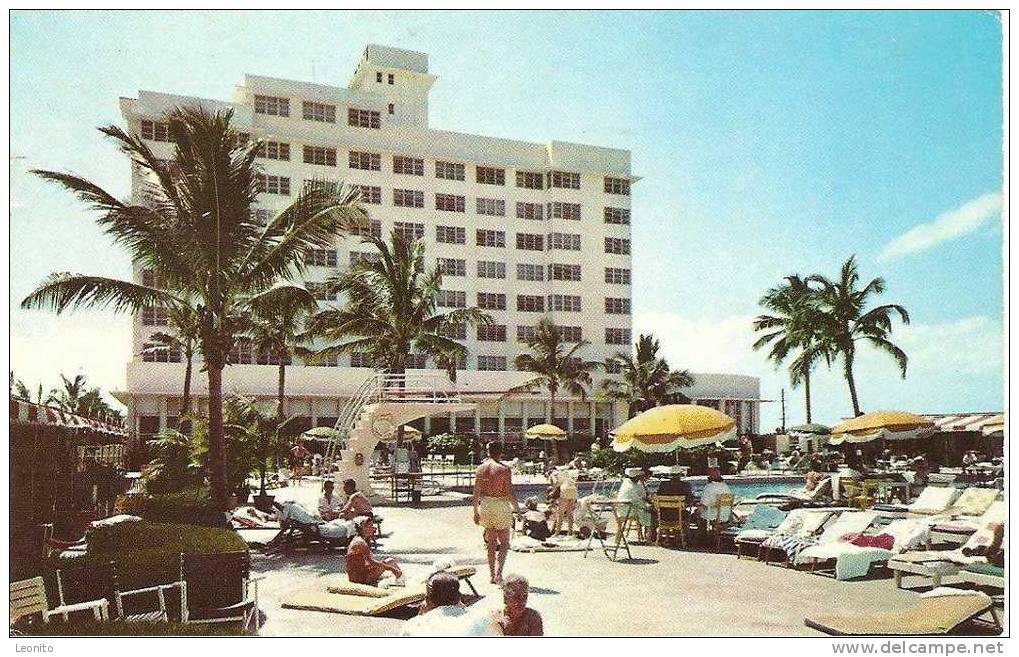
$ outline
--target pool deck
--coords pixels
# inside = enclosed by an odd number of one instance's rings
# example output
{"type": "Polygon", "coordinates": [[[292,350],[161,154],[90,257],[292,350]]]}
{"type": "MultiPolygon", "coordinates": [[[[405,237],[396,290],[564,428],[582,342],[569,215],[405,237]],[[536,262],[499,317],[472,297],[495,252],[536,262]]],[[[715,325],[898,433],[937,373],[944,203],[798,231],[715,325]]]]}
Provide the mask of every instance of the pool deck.
{"type": "MultiPolygon", "coordinates": [[[[529,578],[533,604],[543,611],[552,634],[572,636],[771,636],[820,635],[803,624],[803,616],[818,612],[880,612],[909,608],[917,593],[896,589],[889,574],[880,579],[846,582],[724,554],[685,551],[642,545],[633,547],[633,561],[612,562],[599,551],[562,553],[510,553],[506,570],[529,578]]],[[[501,592],[488,582],[485,553],[480,530],[472,523],[468,496],[449,493],[425,499],[424,508],[386,507],[377,509],[392,536],[384,538],[377,554],[396,557],[410,577],[425,573],[437,559],[477,565],[475,584],[490,605],[501,592]]],[[[282,609],[281,602],[289,593],[343,572],[342,552],[266,556],[253,551],[253,569],[265,577],[259,588],[260,606],[266,618],[260,634],[270,636],[397,636],[404,621],[393,618],[366,618],[319,612],[282,609]]],[[[295,499],[313,508],[319,488],[309,485],[273,491],[279,499],[295,499]]],[[[918,585],[920,580],[906,580],[906,586],[918,585]]]]}

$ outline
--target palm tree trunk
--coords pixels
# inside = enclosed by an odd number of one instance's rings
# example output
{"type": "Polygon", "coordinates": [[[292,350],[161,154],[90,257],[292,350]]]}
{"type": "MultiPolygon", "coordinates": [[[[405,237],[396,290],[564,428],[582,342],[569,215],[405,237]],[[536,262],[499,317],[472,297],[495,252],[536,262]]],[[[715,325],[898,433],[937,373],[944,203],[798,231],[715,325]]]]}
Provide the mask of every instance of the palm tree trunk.
{"type": "Polygon", "coordinates": [[[285,356],[280,353],[280,363],[278,373],[278,396],[277,419],[278,423],[282,423],[284,416],[285,384],[285,356]]]}
{"type": "Polygon", "coordinates": [[[226,510],[227,494],[225,476],[225,452],[223,418],[222,365],[207,364],[209,391],[209,422],[208,437],[210,490],[213,502],[217,509],[226,510]]]}
{"type": "MultiPolygon", "coordinates": [[[[554,421],[555,388],[550,386],[549,390],[550,394],[549,405],[549,423],[554,425],[554,421]]],[[[552,441],[553,445],[553,457],[554,465],[559,465],[560,460],[559,439],[555,439],[552,441]]]]}
{"type": "Polygon", "coordinates": [[[187,418],[190,412],[191,394],[191,382],[193,366],[193,354],[191,350],[188,350],[185,355],[186,359],[186,364],[182,397],[180,410],[178,418],[178,428],[183,433],[190,434],[191,421],[187,418]]]}
{"type": "Polygon", "coordinates": [[[804,368],[803,376],[805,396],[806,416],[806,423],[810,424],[812,421],[810,387],[810,370],[809,366],[804,368]]]}
{"type": "Polygon", "coordinates": [[[853,355],[848,353],[845,357],[844,371],[850,393],[854,417],[862,415],[860,408],[853,372],[853,355]]]}

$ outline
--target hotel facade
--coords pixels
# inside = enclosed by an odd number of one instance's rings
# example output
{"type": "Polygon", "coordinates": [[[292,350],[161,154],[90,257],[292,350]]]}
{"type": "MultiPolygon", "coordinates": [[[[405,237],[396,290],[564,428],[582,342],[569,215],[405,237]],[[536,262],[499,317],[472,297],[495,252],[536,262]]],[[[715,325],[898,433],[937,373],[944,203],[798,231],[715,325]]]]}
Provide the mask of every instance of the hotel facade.
{"type": "MultiPolygon", "coordinates": [[[[547,392],[506,396],[505,391],[531,378],[528,373],[513,371],[513,357],[526,351],[524,340],[541,317],[550,317],[570,340],[587,340],[584,359],[601,361],[632,346],[631,190],[638,190],[628,151],[556,141],[533,143],[433,129],[428,124],[428,98],[436,77],[429,72],[427,54],[373,45],[366,48],[347,88],[247,74],[229,102],[146,91],[120,101],[127,128],[140,135],[158,155],[173,158],[164,117],[176,107],[197,104],[212,110],[233,110],[233,126],[261,143],[262,190],[256,212],[267,218],[293,201],[306,185],[341,183],[355,188],[372,221],[371,231],[384,237],[394,230],[425,242],[426,267],[439,266],[443,272],[442,308],[476,306],[493,316],[494,326],[468,330],[459,337],[470,352],[455,383],[461,399],[477,405],[475,412],[428,417],[420,423],[426,435],[447,431],[510,439],[548,416],[547,392]]],[[[131,425],[143,439],[176,422],[185,369],[178,353],[151,353],[152,333],[167,331],[165,314],[154,308],[135,316],[126,390],[116,394],[128,407],[131,425]]],[[[306,427],[333,425],[345,401],[370,372],[365,355],[356,353],[323,365],[309,366],[296,362],[287,367],[286,412],[306,427]]],[[[695,384],[683,392],[697,403],[711,405],[737,418],[740,433],[759,432],[759,383],[755,377],[695,372],[695,384]]],[[[581,443],[601,437],[626,418],[626,406],[598,398],[598,381],[614,372],[601,370],[595,376],[595,393],[585,399],[557,396],[553,419],[581,443]]],[[[224,373],[224,392],[275,399],[278,363],[241,343],[224,373]]],[[[300,280],[325,306],[339,302],[326,296],[321,283],[357,260],[374,256],[358,236],[338,237],[333,248],[309,252],[300,280]]],[[[207,408],[206,378],[196,365],[192,385],[199,410],[207,408]]],[[[422,354],[412,356],[410,372],[427,371],[435,366],[422,354]]],[[[135,280],[158,285],[152,273],[135,266],[135,280]]],[[[138,196],[144,177],[135,170],[131,190],[138,196]]]]}

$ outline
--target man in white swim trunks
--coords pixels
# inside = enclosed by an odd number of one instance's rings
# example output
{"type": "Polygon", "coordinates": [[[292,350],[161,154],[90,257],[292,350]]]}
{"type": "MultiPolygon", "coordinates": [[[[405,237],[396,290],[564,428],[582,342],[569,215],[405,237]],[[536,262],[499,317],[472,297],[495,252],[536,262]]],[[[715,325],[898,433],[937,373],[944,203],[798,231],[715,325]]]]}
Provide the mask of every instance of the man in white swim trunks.
{"type": "Polygon", "coordinates": [[[510,468],[501,462],[502,447],[499,442],[494,441],[487,444],[488,458],[477,468],[473,498],[473,515],[474,523],[483,527],[491,578],[491,583],[501,584],[503,568],[508,553],[514,513],[519,514],[520,510],[512,485],[512,473],[510,468]]]}

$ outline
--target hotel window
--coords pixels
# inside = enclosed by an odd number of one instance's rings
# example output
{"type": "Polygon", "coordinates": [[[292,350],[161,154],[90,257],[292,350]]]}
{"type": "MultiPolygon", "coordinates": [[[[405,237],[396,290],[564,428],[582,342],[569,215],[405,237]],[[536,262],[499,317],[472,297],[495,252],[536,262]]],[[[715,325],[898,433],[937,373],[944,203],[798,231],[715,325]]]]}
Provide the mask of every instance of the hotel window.
{"type": "Polygon", "coordinates": [[[477,292],[477,305],[480,309],[487,310],[506,310],[506,295],[501,293],[483,292],[477,292]]]}
{"type": "Polygon", "coordinates": [[[605,343],[613,345],[629,345],[631,338],[631,330],[626,328],[605,328],[605,343]]]}
{"type": "Polygon", "coordinates": [[[161,276],[157,276],[153,270],[145,269],[142,272],[142,285],[152,288],[161,289],[166,289],[166,284],[165,277],[161,276]]]}
{"type": "Polygon", "coordinates": [[[505,232],[492,230],[478,229],[476,232],[476,245],[490,247],[505,247],[505,232]]]}
{"type": "Polygon", "coordinates": [[[290,161],[290,145],[287,143],[272,141],[261,141],[256,148],[256,157],[267,159],[279,160],[286,161],[290,161]]]}
{"type": "Polygon", "coordinates": [[[462,259],[444,258],[437,258],[437,264],[443,276],[466,276],[466,261],[462,259]]]}
{"type": "Polygon", "coordinates": [[[436,228],[436,241],[439,243],[460,244],[461,245],[465,244],[465,228],[461,227],[446,226],[438,225],[436,228]]]}
{"type": "Polygon", "coordinates": [[[550,218],[579,221],[581,218],[581,208],[580,204],[572,203],[554,202],[550,204],[549,215],[550,218]]]}
{"type": "Polygon", "coordinates": [[[516,248],[521,250],[544,251],[544,242],[543,235],[538,234],[516,233],[516,248]]]}
{"type": "Polygon", "coordinates": [[[169,142],[168,123],[156,122],[149,120],[141,120],[141,134],[143,139],[162,142],[169,142]]]}
{"type": "Polygon", "coordinates": [[[373,366],[369,354],[365,352],[352,352],[350,358],[350,366],[357,368],[370,368],[373,366]]]}
{"type": "Polygon", "coordinates": [[[348,108],[348,125],[354,127],[368,128],[375,129],[379,129],[381,124],[380,112],[353,108],[348,108]]]}
{"type": "Polygon", "coordinates": [[[333,267],[337,267],[337,252],[334,250],[318,249],[310,249],[306,252],[304,264],[314,266],[333,267]]]}
{"type": "Polygon", "coordinates": [[[581,236],[578,234],[552,233],[548,235],[548,250],[572,250],[577,251],[581,250],[581,236]]]}
{"type": "Polygon", "coordinates": [[[383,76],[382,72],[376,72],[376,79],[377,83],[382,83],[383,81],[383,76]]]}
{"type": "Polygon", "coordinates": [[[627,298],[605,298],[605,313],[610,314],[630,314],[631,310],[631,299],[627,298]]]}
{"type": "Polygon", "coordinates": [[[548,280],[553,281],[557,280],[564,281],[581,281],[581,266],[578,264],[550,264],[548,267],[548,280]]]}
{"type": "Polygon", "coordinates": [[[630,210],[628,209],[609,207],[604,207],[604,222],[607,224],[613,224],[630,225],[630,210]]]}
{"type": "Polygon", "coordinates": [[[478,355],[477,368],[480,371],[507,371],[507,358],[504,356],[478,355]]]}
{"type": "Polygon", "coordinates": [[[516,340],[519,342],[527,342],[535,340],[536,331],[533,326],[528,326],[518,325],[516,328],[516,340]]]}
{"type": "Polygon", "coordinates": [[[558,328],[561,339],[565,342],[576,343],[582,341],[582,327],[578,326],[559,326],[558,328]]]}
{"type": "Polygon", "coordinates": [[[439,289],[437,296],[437,304],[439,307],[466,308],[466,292],[462,291],[443,290],[439,289]]]}
{"type": "Polygon", "coordinates": [[[621,238],[606,237],[604,241],[605,249],[605,253],[629,255],[630,253],[630,240],[621,238]]]}
{"type": "Polygon", "coordinates": [[[580,174],[572,172],[553,171],[548,174],[550,188],[580,189],[580,174]]]}
{"type": "Polygon", "coordinates": [[[437,161],[435,167],[435,177],[441,179],[455,180],[462,181],[465,179],[465,168],[464,164],[441,161],[437,161]]]}
{"type": "Polygon", "coordinates": [[[545,308],[545,300],[543,296],[537,295],[517,295],[516,300],[516,310],[519,312],[544,312],[545,308]]]}
{"type": "Polygon", "coordinates": [[[354,185],[353,188],[359,202],[369,204],[381,204],[381,189],[379,186],[361,185],[354,185]]]}
{"type": "Polygon", "coordinates": [[[421,353],[411,353],[406,356],[405,367],[409,369],[427,369],[427,354],[421,353]]]}
{"type": "Polygon", "coordinates": [[[328,166],[336,166],[336,149],[324,147],[309,146],[305,145],[303,148],[303,158],[305,163],[328,166]]]}
{"type": "Polygon", "coordinates": [[[435,195],[435,210],[454,212],[465,212],[465,196],[437,193],[435,195]]]}
{"type": "Polygon", "coordinates": [[[305,101],[302,103],[303,119],[321,122],[336,123],[336,105],[305,101]]]}
{"type": "Polygon", "coordinates": [[[626,179],[610,177],[604,177],[604,192],[606,193],[630,196],[630,181],[626,179]]]}
{"type": "Polygon", "coordinates": [[[393,115],[395,112],[395,106],[393,103],[389,103],[388,106],[388,114],[393,115]]]}
{"type": "Polygon", "coordinates": [[[369,225],[365,227],[352,227],[350,230],[351,235],[371,236],[377,238],[381,238],[381,222],[378,220],[371,220],[369,225]]]}
{"type": "Polygon", "coordinates": [[[421,239],[424,237],[424,224],[412,222],[402,222],[398,221],[394,223],[394,233],[401,235],[407,240],[411,241],[421,239]]]}
{"type": "Polygon", "coordinates": [[[236,138],[236,142],[239,147],[247,145],[251,137],[250,133],[244,132],[238,132],[236,138]]]}
{"type": "Polygon", "coordinates": [[[355,169],[379,171],[381,168],[380,164],[381,160],[380,154],[374,153],[351,151],[349,154],[349,168],[355,169]]]}
{"type": "Polygon", "coordinates": [[[303,189],[306,194],[314,191],[318,191],[335,196],[341,187],[339,182],[326,179],[314,178],[316,179],[308,179],[304,181],[303,189]]]}
{"type": "Polygon", "coordinates": [[[603,362],[606,374],[617,374],[621,373],[622,367],[618,360],[611,358],[603,362]]]}
{"type": "Polygon", "coordinates": [[[311,282],[305,282],[305,287],[312,295],[316,300],[323,301],[328,301],[335,300],[335,295],[331,294],[327,285],[323,283],[311,282]]]}
{"type": "Polygon", "coordinates": [[[449,339],[460,340],[465,340],[467,336],[466,324],[455,324],[451,325],[447,324],[439,327],[437,331],[438,334],[449,339]]]}
{"type": "Polygon", "coordinates": [[[516,171],[516,185],[518,188],[539,189],[543,189],[543,174],[538,172],[516,171]]]}
{"type": "Polygon", "coordinates": [[[170,346],[160,343],[144,343],[142,349],[141,358],[143,362],[182,362],[182,354],[179,348],[170,346]]]}
{"type": "Polygon", "coordinates": [[[393,202],[395,206],[402,207],[424,208],[423,192],[414,190],[393,189],[393,202]]]}
{"type": "Polygon", "coordinates": [[[540,264],[534,264],[520,263],[516,265],[517,280],[532,281],[544,281],[544,266],[540,264]]]}
{"type": "Polygon", "coordinates": [[[256,179],[256,183],[258,191],[270,194],[286,195],[290,195],[290,177],[267,175],[261,175],[256,179]]]}
{"type": "Polygon", "coordinates": [[[506,263],[502,262],[486,261],[477,261],[477,274],[478,278],[495,279],[505,279],[506,275],[506,263]]]}
{"type": "Polygon", "coordinates": [[[539,203],[516,202],[516,214],[517,218],[532,220],[544,220],[543,205],[539,203]]]}
{"type": "Polygon", "coordinates": [[[165,308],[157,307],[144,307],[142,310],[142,324],[146,326],[167,326],[168,322],[167,312],[165,308]]]}
{"type": "Polygon", "coordinates": [[[476,213],[481,215],[498,216],[505,216],[505,201],[498,199],[476,198],[476,213]]]}
{"type": "Polygon", "coordinates": [[[398,174],[424,176],[424,163],[423,159],[400,156],[393,156],[393,173],[398,174]]]}
{"type": "Polygon", "coordinates": [[[289,117],[289,99],[285,98],[259,95],[254,95],[254,110],[256,114],[261,114],[285,117],[289,117]]]}
{"type": "Polygon", "coordinates": [[[361,263],[371,264],[380,262],[380,254],[373,252],[358,252],[354,251],[349,254],[349,261],[351,268],[361,263]]]}
{"type": "Polygon", "coordinates": [[[250,339],[241,338],[236,341],[228,356],[228,361],[233,364],[251,364],[255,363],[255,359],[253,351],[252,344],[250,339]]]}
{"type": "Polygon", "coordinates": [[[481,341],[502,342],[506,341],[506,325],[479,325],[477,328],[477,340],[481,341]]]}
{"type": "Polygon", "coordinates": [[[548,300],[549,310],[552,311],[578,312],[582,312],[581,297],[576,295],[549,295],[548,300]]]}
{"type": "Polygon", "coordinates": [[[629,285],[631,282],[631,273],[630,269],[620,268],[615,268],[607,267],[605,270],[605,282],[613,284],[622,284],[629,285]]]}
{"type": "Polygon", "coordinates": [[[388,84],[390,85],[394,85],[395,81],[395,74],[389,72],[388,77],[388,84]]]}
{"type": "Polygon", "coordinates": [[[500,168],[476,166],[476,183],[495,185],[505,185],[505,169],[500,168]]]}

